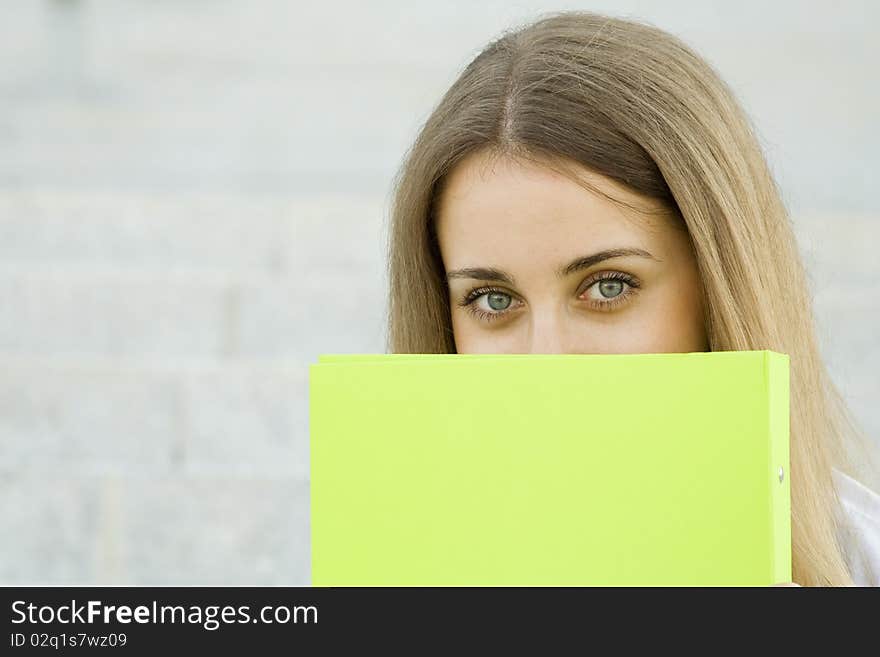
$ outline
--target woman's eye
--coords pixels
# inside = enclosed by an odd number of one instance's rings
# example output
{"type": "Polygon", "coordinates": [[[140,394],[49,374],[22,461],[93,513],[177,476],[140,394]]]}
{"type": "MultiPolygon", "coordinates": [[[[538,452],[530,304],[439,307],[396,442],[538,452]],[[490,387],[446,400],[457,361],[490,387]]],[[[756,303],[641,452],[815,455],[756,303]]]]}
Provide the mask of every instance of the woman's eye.
{"type": "Polygon", "coordinates": [[[611,303],[615,303],[623,301],[639,285],[617,277],[608,277],[594,282],[581,294],[581,298],[595,302],[600,306],[611,303]]]}
{"type": "Polygon", "coordinates": [[[499,292],[491,292],[482,295],[475,300],[478,307],[485,312],[501,312],[507,310],[510,306],[512,302],[511,296],[507,294],[499,292]]]}
{"type": "Polygon", "coordinates": [[[624,282],[616,279],[601,280],[595,283],[590,287],[591,297],[598,300],[606,299],[610,299],[620,295],[624,290],[624,282]]]}
{"type": "Polygon", "coordinates": [[[463,307],[476,318],[482,321],[490,321],[502,318],[513,312],[522,305],[513,295],[500,290],[486,289],[476,289],[460,301],[459,305],[463,307]]]}

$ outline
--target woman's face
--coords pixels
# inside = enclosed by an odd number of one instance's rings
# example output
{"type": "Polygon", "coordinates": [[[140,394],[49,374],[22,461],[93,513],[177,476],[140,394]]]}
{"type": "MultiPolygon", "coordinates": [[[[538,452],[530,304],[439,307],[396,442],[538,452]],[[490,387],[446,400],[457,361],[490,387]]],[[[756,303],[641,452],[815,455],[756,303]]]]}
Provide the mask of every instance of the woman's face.
{"type": "MultiPolygon", "coordinates": [[[[577,184],[572,179],[543,166],[502,157],[492,162],[485,153],[477,153],[462,161],[449,175],[436,212],[437,235],[448,281],[453,330],[458,353],[648,353],[708,351],[700,298],[700,282],[688,235],[669,215],[649,215],[625,209],[577,184]]],[[[580,168],[578,173],[600,190],[642,208],[661,208],[659,204],[627,190],[610,179],[580,168]]]]}

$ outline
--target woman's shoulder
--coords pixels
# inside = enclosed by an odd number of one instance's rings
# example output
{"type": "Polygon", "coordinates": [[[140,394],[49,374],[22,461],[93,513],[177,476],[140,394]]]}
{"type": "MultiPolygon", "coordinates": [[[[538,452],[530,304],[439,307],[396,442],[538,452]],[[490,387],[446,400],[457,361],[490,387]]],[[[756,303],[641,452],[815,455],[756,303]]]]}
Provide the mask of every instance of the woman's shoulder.
{"type": "Polygon", "coordinates": [[[856,585],[871,586],[880,586],[880,496],[860,482],[840,471],[835,469],[832,474],[845,516],[846,526],[842,527],[840,538],[856,585]]]}

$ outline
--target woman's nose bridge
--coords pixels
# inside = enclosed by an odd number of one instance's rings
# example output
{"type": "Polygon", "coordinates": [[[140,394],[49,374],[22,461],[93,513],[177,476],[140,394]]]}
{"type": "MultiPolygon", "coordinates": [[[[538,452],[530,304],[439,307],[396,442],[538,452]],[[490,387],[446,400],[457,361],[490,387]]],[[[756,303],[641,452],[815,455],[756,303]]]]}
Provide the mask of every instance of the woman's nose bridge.
{"type": "Polygon", "coordinates": [[[569,353],[573,346],[569,342],[572,335],[571,318],[567,317],[565,313],[558,310],[552,311],[546,309],[542,312],[533,314],[531,325],[530,353],[569,353]]]}

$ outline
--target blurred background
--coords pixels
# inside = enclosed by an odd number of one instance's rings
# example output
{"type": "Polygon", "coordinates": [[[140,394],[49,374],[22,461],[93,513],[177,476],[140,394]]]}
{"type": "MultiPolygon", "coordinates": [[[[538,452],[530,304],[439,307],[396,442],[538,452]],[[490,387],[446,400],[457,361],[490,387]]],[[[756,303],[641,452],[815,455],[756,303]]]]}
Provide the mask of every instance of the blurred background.
{"type": "MultiPolygon", "coordinates": [[[[557,9],[580,8],[646,20],[685,39],[727,79],[752,118],[792,213],[813,287],[823,353],[856,416],[874,440],[880,439],[880,263],[875,246],[880,236],[880,84],[878,80],[880,3],[847,1],[483,2],[292,2],[288,0],[2,0],[0,9],[0,584],[310,584],[307,366],[322,352],[383,352],[384,230],[392,177],[423,120],[468,61],[499,31],[557,9]]],[[[768,290],[768,303],[785,303],[785,290],[768,290]]]]}

